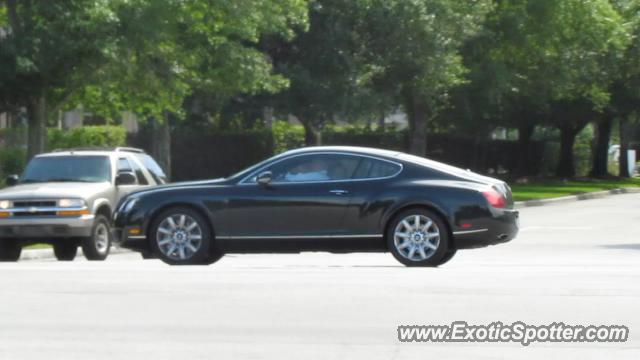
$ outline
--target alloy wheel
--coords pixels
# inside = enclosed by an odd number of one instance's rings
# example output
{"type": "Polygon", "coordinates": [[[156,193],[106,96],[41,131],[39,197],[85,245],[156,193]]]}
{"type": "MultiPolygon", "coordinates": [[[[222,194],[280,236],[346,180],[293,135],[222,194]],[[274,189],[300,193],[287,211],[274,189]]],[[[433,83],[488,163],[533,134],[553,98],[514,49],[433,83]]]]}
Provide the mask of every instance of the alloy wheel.
{"type": "Polygon", "coordinates": [[[184,214],[171,214],[160,222],[156,234],[156,240],[159,250],[169,259],[181,261],[189,259],[195,255],[202,245],[202,240],[203,234],[201,226],[195,219],[188,215],[184,214]]]}
{"type": "Polygon", "coordinates": [[[421,215],[409,215],[399,222],[394,230],[394,245],[400,255],[409,260],[418,262],[428,259],[436,252],[440,243],[440,230],[435,222],[427,216],[421,215]]]}

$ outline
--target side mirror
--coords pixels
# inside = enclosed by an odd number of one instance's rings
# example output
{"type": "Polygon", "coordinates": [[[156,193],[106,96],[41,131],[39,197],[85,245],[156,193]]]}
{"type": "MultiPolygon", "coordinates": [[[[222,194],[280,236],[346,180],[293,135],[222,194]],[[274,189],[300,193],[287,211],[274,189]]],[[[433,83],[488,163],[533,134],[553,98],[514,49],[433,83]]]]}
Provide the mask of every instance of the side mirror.
{"type": "Polygon", "coordinates": [[[138,182],[137,181],[135,174],[132,172],[119,172],[116,178],[116,184],[117,186],[124,185],[134,185],[138,182]]]}
{"type": "Polygon", "coordinates": [[[256,181],[258,184],[263,185],[267,185],[271,183],[272,179],[272,172],[270,171],[264,171],[257,176],[256,181]]]}
{"type": "Polygon", "coordinates": [[[13,186],[19,183],[19,176],[14,174],[12,174],[7,177],[5,182],[7,186],[13,186]]]}

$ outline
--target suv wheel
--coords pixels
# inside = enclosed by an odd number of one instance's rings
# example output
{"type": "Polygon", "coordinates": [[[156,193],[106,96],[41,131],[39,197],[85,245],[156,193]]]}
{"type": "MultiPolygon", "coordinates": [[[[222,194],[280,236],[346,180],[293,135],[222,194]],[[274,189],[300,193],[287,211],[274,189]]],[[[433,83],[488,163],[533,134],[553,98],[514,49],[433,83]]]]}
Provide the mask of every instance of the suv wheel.
{"type": "Polygon", "coordinates": [[[10,239],[0,239],[0,262],[15,262],[20,258],[22,247],[16,240],[10,239]]]}
{"type": "Polygon", "coordinates": [[[77,253],[78,244],[74,241],[68,239],[64,239],[54,243],[53,246],[54,254],[57,260],[62,261],[73,261],[77,253]]]}
{"type": "Polygon", "coordinates": [[[82,243],[82,247],[84,255],[87,260],[96,260],[101,261],[106,259],[109,253],[112,240],[111,229],[110,223],[106,217],[102,215],[96,215],[96,216],[92,230],[92,235],[89,237],[83,238],[82,243]]]}

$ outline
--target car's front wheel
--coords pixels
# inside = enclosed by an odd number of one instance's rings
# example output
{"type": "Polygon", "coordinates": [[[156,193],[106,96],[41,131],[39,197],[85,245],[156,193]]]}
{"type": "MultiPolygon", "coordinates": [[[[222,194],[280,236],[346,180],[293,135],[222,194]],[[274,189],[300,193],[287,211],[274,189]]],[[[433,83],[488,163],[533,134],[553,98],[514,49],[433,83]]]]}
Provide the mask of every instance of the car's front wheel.
{"type": "Polygon", "coordinates": [[[55,242],[53,245],[54,254],[57,260],[62,261],[73,261],[77,253],[78,244],[74,241],[66,239],[55,242]]]}
{"type": "Polygon", "coordinates": [[[109,253],[112,240],[111,227],[109,220],[104,215],[96,215],[96,216],[92,230],[92,235],[83,239],[82,242],[82,247],[84,255],[87,260],[98,261],[105,260],[109,253]]]}
{"type": "Polygon", "coordinates": [[[430,267],[437,266],[449,260],[448,255],[453,255],[449,250],[449,236],[446,225],[440,216],[429,210],[420,208],[414,208],[403,211],[394,217],[387,230],[386,238],[388,248],[396,259],[403,264],[407,266],[417,266],[430,267]]]}
{"type": "Polygon", "coordinates": [[[19,260],[21,253],[22,248],[21,244],[17,241],[12,239],[0,239],[0,262],[14,262],[19,260]]]}
{"type": "Polygon", "coordinates": [[[218,259],[217,252],[212,251],[212,231],[206,219],[197,212],[189,208],[183,207],[169,208],[154,219],[149,237],[151,247],[156,255],[164,262],[173,265],[198,265],[209,264],[218,259]]]}

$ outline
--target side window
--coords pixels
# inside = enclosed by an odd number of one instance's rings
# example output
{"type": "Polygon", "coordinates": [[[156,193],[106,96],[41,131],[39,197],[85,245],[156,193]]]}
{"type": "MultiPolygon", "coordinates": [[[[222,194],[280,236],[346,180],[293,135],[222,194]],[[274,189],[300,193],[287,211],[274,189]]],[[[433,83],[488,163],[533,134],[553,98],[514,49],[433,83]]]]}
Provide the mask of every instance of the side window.
{"type": "MultiPolygon", "coordinates": [[[[122,158],[118,158],[117,166],[117,170],[118,174],[122,172],[133,172],[133,169],[129,160],[125,157],[120,157],[122,158]]],[[[138,178],[138,182],[139,184],[139,180],[138,178]]]]}
{"type": "Polygon", "coordinates": [[[149,183],[147,179],[144,174],[143,170],[142,169],[135,160],[129,162],[132,166],[134,173],[135,173],[138,180],[138,184],[141,185],[148,185],[149,183]]]}
{"type": "Polygon", "coordinates": [[[117,169],[118,173],[123,172],[132,172],[133,170],[129,161],[125,158],[119,158],[118,160],[117,169]]]}
{"type": "Polygon", "coordinates": [[[145,166],[157,184],[163,184],[167,182],[167,177],[162,169],[152,157],[146,154],[136,154],[137,159],[145,166]]]}
{"type": "Polygon", "coordinates": [[[354,175],[354,179],[382,178],[392,176],[398,173],[401,169],[400,165],[389,162],[368,158],[365,158],[360,164],[357,169],[354,175]]]}
{"type": "Polygon", "coordinates": [[[356,156],[325,154],[317,154],[294,157],[275,164],[267,169],[273,173],[273,182],[280,182],[291,183],[300,182],[310,182],[333,181],[346,180],[351,179],[361,159],[356,156]]]}

